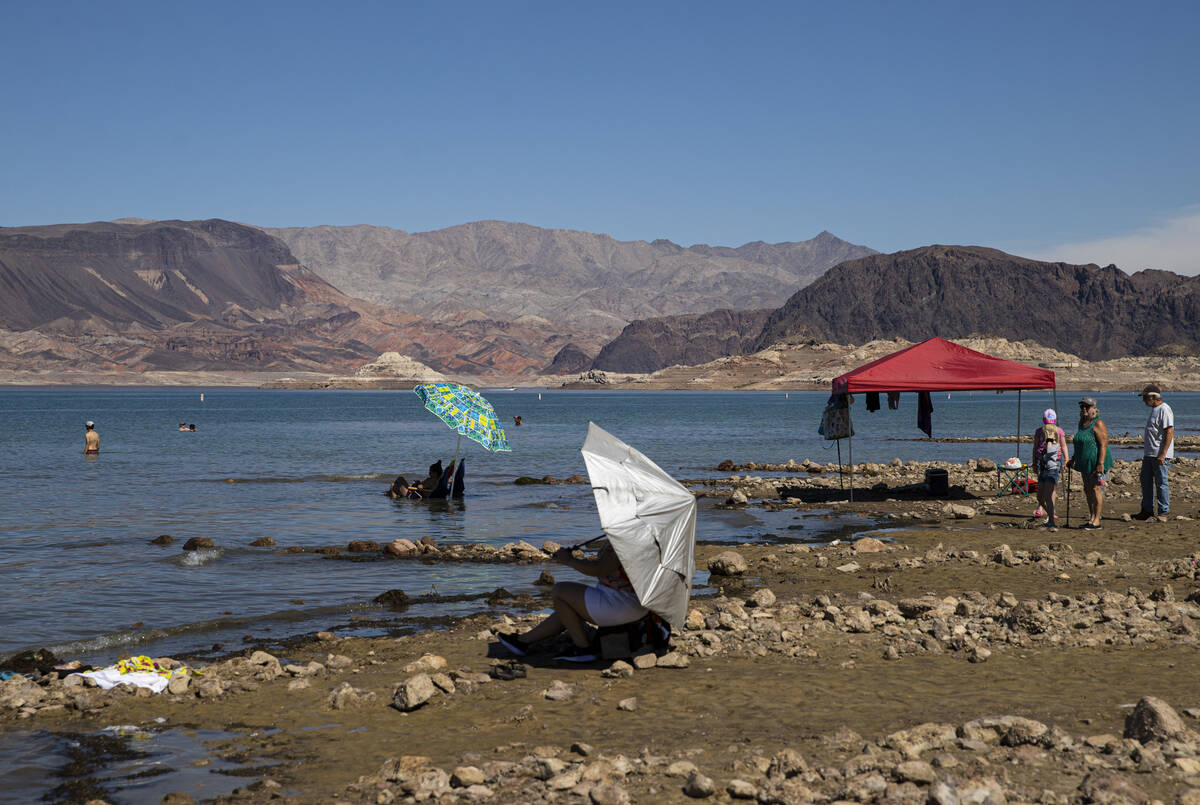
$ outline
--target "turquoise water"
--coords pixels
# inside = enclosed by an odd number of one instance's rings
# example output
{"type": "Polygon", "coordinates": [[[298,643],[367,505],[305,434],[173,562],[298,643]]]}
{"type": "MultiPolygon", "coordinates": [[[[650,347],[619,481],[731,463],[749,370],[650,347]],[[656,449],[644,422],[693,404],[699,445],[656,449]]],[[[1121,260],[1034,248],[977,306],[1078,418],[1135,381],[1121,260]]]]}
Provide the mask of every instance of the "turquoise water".
{"type": "MultiPolygon", "coordinates": [[[[540,391],[484,390],[507,427],[512,453],[491,454],[466,439],[467,497],[461,504],[396,502],[382,494],[398,472],[417,479],[436,457],[448,462],[455,450],[455,434],[427,412],[412,392],[259,391],[246,389],[0,388],[0,567],[7,582],[0,591],[0,655],[35,646],[49,646],[62,656],[104,661],[124,652],[161,654],[240,643],[243,636],[276,637],[324,628],[349,629],[356,614],[379,614],[371,598],[394,587],[410,594],[476,595],[501,587],[529,593],[541,567],[384,561],[347,562],[279,550],[429,536],[441,543],[586,540],[599,532],[587,485],[514,486],[515,477],[586,473],[579,451],[590,419],[639,449],[679,479],[715,478],[719,461],[837,460],[833,446],[815,434],[826,394],[815,392],[540,391]],[[94,419],[103,444],[99,456],[83,456],[83,421],[94,419]],[[190,537],[212,537],[218,549],[185,555],[180,546],[190,537]],[[251,548],[248,543],[267,535],[279,548],[251,548]],[[161,533],[178,539],[171,547],[148,544],[161,533]],[[180,420],[198,424],[195,434],[176,431],[180,420]],[[511,428],[513,415],[521,415],[525,425],[511,428]]],[[[904,395],[900,410],[866,413],[855,403],[854,460],[1007,458],[1012,445],[922,443],[893,440],[917,437],[914,395],[904,395]]],[[[1017,426],[1015,393],[934,395],[934,436],[1011,434],[1017,426]]],[[[702,540],[747,540],[778,532],[818,542],[841,521],[818,520],[809,530],[783,531],[792,520],[753,511],[738,515],[715,512],[703,501],[697,537],[702,540]]],[[[1102,413],[1112,432],[1140,432],[1146,410],[1132,394],[1100,394],[1102,413]]],[[[1200,393],[1171,395],[1180,435],[1197,430],[1200,393]]],[[[412,607],[405,615],[412,622],[479,609],[478,601],[412,607]]],[[[1053,396],[1039,392],[1022,394],[1024,430],[1030,431],[1053,396]]],[[[1060,402],[1073,414],[1075,393],[1060,402]]]]}

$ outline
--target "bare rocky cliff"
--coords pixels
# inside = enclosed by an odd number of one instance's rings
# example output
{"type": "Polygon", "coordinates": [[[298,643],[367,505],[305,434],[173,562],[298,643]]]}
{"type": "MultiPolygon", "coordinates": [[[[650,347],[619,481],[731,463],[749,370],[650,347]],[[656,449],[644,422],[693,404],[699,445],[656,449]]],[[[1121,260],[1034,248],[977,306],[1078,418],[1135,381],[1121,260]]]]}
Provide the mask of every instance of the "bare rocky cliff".
{"type": "Polygon", "coordinates": [[[370,331],[346,297],[301,265],[282,242],[252,227],[215,219],[206,221],[108,222],[0,229],[0,367],[8,369],[197,370],[239,368],[247,370],[350,367],[379,352],[356,336],[370,331]]]}
{"type": "Polygon", "coordinates": [[[916,342],[934,335],[954,339],[982,333],[1014,340],[1030,338],[1044,345],[1095,361],[1172,349],[1195,352],[1200,345],[1200,278],[1180,276],[1167,271],[1143,271],[1130,275],[1113,266],[1077,265],[1034,261],[987,248],[937,245],[885,255],[876,255],[842,263],[793,296],[769,318],[763,330],[747,351],[765,348],[780,340],[802,338],[857,343],[883,338],[901,338],[916,342]]]}
{"type": "Polygon", "coordinates": [[[767,309],[737,311],[722,309],[703,314],[635,321],[626,327],[619,336],[603,348],[590,367],[597,370],[641,373],[652,372],[674,365],[693,365],[705,363],[723,355],[739,354],[759,335],[771,310],[767,309]]]}

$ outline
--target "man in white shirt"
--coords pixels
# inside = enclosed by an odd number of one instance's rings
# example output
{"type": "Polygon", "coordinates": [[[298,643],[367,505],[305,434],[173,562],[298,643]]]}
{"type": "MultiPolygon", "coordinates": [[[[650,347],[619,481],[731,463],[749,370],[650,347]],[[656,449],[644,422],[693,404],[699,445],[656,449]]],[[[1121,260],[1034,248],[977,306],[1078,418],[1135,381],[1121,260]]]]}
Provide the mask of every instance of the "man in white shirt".
{"type": "Polygon", "coordinates": [[[1173,443],[1174,427],[1173,410],[1162,400],[1160,388],[1154,384],[1148,384],[1141,393],[1143,401],[1151,410],[1144,430],[1144,452],[1140,475],[1142,491],[1141,509],[1135,518],[1143,521],[1154,516],[1156,501],[1160,517],[1169,514],[1168,462],[1174,457],[1173,443]]]}

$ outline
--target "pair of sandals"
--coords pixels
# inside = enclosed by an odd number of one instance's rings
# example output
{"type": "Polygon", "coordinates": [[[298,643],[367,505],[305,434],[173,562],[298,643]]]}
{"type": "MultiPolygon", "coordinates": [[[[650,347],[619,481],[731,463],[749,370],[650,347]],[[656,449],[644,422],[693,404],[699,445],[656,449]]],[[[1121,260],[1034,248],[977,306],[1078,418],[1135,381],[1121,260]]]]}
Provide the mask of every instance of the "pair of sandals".
{"type": "Polygon", "coordinates": [[[489,674],[494,679],[505,681],[509,681],[527,676],[527,668],[522,664],[515,661],[509,661],[491,667],[489,674]]]}

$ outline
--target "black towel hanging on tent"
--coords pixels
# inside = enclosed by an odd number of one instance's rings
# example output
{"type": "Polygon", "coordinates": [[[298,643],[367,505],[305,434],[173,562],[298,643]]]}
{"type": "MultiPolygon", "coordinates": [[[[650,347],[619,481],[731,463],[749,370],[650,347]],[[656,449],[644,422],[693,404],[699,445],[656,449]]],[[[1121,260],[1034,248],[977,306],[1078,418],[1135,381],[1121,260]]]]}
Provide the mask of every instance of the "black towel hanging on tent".
{"type": "Polygon", "coordinates": [[[920,391],[918,394],[918,403],[917,426],[930,437],[932,436],[932,426],[931,419],[933,407],[929,391],[920,391]]]}
{"type": "Polygon", "coordinates": [[[869,412],[873,412],[880,409],[880,399],[879,392],[867,392],[865,402],[866,410],[869,412]]]}
{"type": "Polygon", "coordinates": [[[899,406],[900,392],[896,391],[889,391],[887,394],[887,401],[889,410],[897,410],[899,406]]]}

